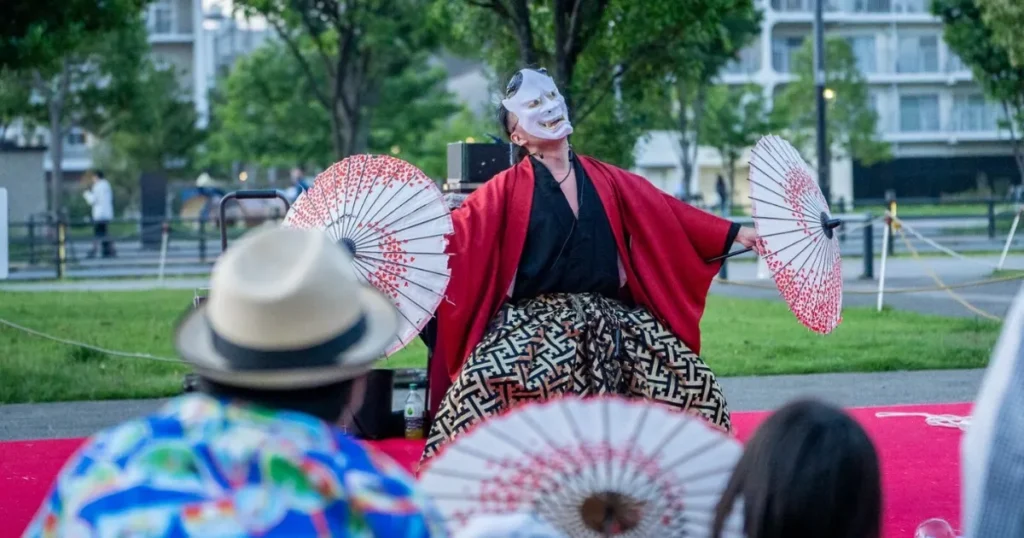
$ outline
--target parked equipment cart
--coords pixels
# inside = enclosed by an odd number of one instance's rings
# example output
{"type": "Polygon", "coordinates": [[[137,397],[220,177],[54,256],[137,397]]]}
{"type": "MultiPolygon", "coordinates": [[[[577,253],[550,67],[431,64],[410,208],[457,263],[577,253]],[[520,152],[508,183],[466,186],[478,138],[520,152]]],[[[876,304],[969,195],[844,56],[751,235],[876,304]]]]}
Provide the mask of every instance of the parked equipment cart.
{"type": "MultiPolygon", "coordinates": [[[[219,216],[221,239],[221,254],[227,250],[228,242],[227,226],[224,225],[227,205],[230,201],[252,199],[279,199],[284,205],[286,215],[290,208],[290,204],[287,198],[280,191],[272,189],[264,189],[262,190],[248,190],[231,192],[222,197],[219,203],[219,216]]],[[[184,392],[193,392],[196,388],[198,379],[195,374],[189,373],[184,377],[183,386],[184,392]]],[[[209,288],[196,288],[194,293],[193,308],[198,308],[206,299],[209,288]]]]}

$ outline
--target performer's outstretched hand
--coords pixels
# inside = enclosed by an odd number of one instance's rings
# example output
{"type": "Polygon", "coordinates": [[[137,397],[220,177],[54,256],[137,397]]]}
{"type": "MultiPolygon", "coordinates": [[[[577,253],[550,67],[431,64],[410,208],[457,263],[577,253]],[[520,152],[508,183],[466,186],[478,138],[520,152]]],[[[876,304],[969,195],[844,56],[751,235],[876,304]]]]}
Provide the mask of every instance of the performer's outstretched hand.
{"type": "Polygon", "coordinates": [[[735,238],[735,242],[740,244],[748,248],[757,248],[757,245],[759,237],[755,229],[748,227],[741,227],[735,238]]]}

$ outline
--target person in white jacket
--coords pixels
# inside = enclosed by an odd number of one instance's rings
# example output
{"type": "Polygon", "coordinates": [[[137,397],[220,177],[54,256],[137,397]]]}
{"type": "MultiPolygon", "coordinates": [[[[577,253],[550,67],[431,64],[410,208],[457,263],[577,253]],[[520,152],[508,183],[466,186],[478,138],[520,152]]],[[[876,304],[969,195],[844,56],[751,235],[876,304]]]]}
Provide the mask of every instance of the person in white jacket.
{"type": "Polygon", "coordinates": [[[102,256],[107,259],[116,255],[113,243],[108,237],[108,225],[114,216],[113,203],[113,195],[111,185],[106,179],[102,171],[98,170],[88,175],[90,187],[82,194],[91,207],[91,213],[94,229],[94,238],[92,248],[88,255],[91,258],[95,256],[102,242],[102,256]]]}

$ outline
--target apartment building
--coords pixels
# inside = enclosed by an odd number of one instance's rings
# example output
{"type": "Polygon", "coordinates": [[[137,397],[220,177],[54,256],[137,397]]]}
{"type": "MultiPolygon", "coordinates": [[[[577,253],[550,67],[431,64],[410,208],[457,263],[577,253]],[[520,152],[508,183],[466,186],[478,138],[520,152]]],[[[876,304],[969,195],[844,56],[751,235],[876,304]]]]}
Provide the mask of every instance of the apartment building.
{"type": "MultiPolygon", "coordinates": [[[[895,189],[903,196],[933,196],[1006,182],[1016,177],[1008,131],[999,128],[1003,112],[999,105],[986,100],[970,71],[943,41],[941,20],[931,15],[928,0],[824,0],[826,36],[841,36],[848,40],[870,87],[872,105],[879,114],[879,137],[892,144],[893,161],[867,168],[851,162],[832,163],[835,196],[849,200],[881,197],[886,189],[895,189]]],[[[768,97],[776,95],[793,79],[794,55],[811,35],[816,0],[770,0],[759,5],[764,13],[762,33],[721,75],[721,81],[729,84],[754,83],[762,86],[768,97]]],[[[710,192],[719,164],[713,151],[702,150],[692,191],[710,192]]],[[[669,144],[664,140],[655,140],[652,144],[664,148],[669,144]]],[[[745,163],[739,172],[746,177],[745,163]]]]}

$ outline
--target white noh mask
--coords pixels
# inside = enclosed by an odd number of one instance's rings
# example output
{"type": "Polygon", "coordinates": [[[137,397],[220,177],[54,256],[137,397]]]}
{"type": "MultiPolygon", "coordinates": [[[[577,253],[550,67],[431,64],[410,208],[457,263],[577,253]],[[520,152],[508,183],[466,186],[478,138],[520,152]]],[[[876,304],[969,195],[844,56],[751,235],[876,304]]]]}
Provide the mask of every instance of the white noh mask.
{"type": "Polygon", "coordinates": [[[530,69],[523,69],[518,73],[523,77],[518,89],[512,96],[502,100],[502,105],[516,116],[524,131],[534,137],[547,140],[558,140],[569,136],[573,131],[564,97],[560,93],[553,79],[546,74],[530,69]]]}

